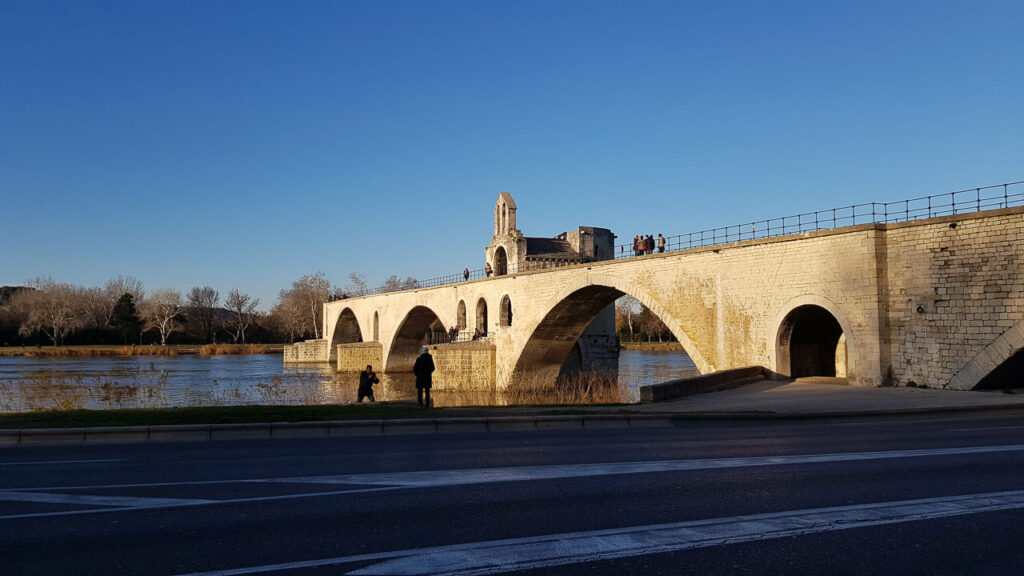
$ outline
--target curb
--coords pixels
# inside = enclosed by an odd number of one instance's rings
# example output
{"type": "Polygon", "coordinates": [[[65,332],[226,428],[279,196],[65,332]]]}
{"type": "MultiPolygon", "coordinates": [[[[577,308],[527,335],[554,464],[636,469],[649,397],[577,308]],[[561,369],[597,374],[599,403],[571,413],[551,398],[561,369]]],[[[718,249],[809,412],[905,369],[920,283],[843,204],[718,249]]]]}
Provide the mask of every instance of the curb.
{"type": "Polygon", "coordinates": [[[804,413],[744,412],[595,414],[563,416],[520,416],[332,421],[255,423],[34,429],[0,429],[0,447],[87,444],[117,444],[171,442],[197,442],[231,440],[318,438],[323,437],[341,438],[345,437],[559,430],[592,430],[616,428],[639,428],[672,427],[688,422],[711,421],[792,421],[994,411],[1022,409],[1022,404],[994,405],[877,410],[808,412],[804,413]]]}

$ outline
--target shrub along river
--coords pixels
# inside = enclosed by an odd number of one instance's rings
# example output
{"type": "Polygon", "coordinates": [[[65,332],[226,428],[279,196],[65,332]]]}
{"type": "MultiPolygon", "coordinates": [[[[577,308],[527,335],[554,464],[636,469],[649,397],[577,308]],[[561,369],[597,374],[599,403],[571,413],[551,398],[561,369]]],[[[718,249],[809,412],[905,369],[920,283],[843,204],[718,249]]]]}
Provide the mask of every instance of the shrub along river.
{"type": "MultiPolygon", "coordinates": [[[[145,356],[89,357],[0,357],[0,412],[86,408],[90,409],[262,404],[322,404],[355,402],[358,376],[353,374],[339,374],[324,366],[283,366],[280,354],[257,354],[241,356],[215,356],[183,355],[171,357],[145,356]]],[[[698,374],[686,352],[621,350],[618,379],[598,396],[569,392],[551,392],[508,394],[489,391],[451,391],[435,389],[433,395],[436,406],[493,405],[603,401],[637,402],[640,386],[698,374]]],[[[411,374],[387,374],[374,388],[377,401],[415,400],[414,379],[411,374]]]]}

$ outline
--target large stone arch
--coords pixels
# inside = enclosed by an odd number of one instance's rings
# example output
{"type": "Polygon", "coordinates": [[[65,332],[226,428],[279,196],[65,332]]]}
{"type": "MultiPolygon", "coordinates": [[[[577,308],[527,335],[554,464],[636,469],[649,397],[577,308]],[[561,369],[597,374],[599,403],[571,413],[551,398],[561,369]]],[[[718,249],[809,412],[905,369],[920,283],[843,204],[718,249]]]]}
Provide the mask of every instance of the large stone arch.
{"type": "Polygon", "coordinates": [[[359,342],[363,342],[363,332],[356,315],[352,308],[346,306],[339,313],[334,323],[334,328],[331,343],[331,351],[335,350],[338,345],[359,342]]]}
{"type": "Polygon", "coordinates": [[[440,316],[428,306],[420,304],[413,307],[404,317],[393,335],[386,359],[386,367],[385,372],[410,372],[424,342],[424,337],[431,325],[440,326],[443,333],[444,324],[440,316]]]}
{"type": "Polygon", "coordinates": [[[528,385],[553,383],[580,336],[594,317],[621,295],[633,296],[661,319],[677,339],[701,373],[712,371],[711,366],[683,328],[681,322],[673,316],[645,290],[631,282],[612,275],[592,273],[573,281],[548,301],[544,308],[547,312],[531,326],[523,327],[529,335],[513,354],[512,374],[509,380],[510,385],[524,384],[528,385]]]}
{"type": "Polygon", "coordinates": [[[983,380],[1006,362],[1020,353],[1024,348],[1024,322],[1021,322],[1000,336],[975,356],[954,376],[946,387],[953,389],[968,390],[975,389],[983,380]]]}
{"type": "Polygon", "coordinates": [[[791,314],[799,308],[808,307],[818,307],[829,313],[837,322],[842,332],[842,336],[846,351],[846,357],[847,376],[851,376],[857,373],[857,354],[849,351],[857,351],[857,342],[848,319],[839,306],[829,299],[819,295],[805,294],[789,300],[777,310],[774,320],[767,328],[768,332],[763,335],[763,341],[768,343],[770,369],[776,372],[789,375],[789,358],[780,352],[779,341],[784,331],[791,314]]]}

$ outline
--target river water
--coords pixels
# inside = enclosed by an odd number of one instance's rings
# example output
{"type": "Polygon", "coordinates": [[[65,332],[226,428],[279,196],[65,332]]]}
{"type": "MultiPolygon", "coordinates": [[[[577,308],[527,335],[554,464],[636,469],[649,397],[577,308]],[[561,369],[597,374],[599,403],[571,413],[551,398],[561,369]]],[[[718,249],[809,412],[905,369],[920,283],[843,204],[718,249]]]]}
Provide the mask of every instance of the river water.
{"type": "MultiPolygon", "coordinates": [[[[163,407],[258,404],[327,404],[356,402],[357,375],[335,373],[325,366],[283,366],[281,355],[214,356],[184,355],[173,357],[140,356],[120,357],[0,357],[0,413],[47,409],[163,407]]],[[[617,401],[638,402],[640,386],[697,374],[694,364],[684,352],[622,350],[620,354],[617,401]]],[[[539,395],[511,395],[489,391],[457,392],[434,388],[433,395],[436,406],[481,405],[502,405],[524,403],[554,403],[566,401],[567,397],[539,395]]],[[[415,398],[414,378],[409,374],[388,375],[374,386],[377,401],[411,400],[415,398]]]]}

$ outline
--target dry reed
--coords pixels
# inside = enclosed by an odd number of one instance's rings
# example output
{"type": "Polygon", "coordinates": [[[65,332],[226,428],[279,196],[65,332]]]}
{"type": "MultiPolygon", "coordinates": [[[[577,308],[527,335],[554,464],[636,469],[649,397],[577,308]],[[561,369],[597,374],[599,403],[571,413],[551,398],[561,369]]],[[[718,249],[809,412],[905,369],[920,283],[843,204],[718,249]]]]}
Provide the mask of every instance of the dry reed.
{"type": "Polygon", "coordinates": [[[566,405],[609,404],[627,403],[631,400],[628,386],[618,380],[617,376],[612,374],[582,373],[571,376],[560,377],[553,386],[537,382],[526,383],[511,387],[504,394],[504,399],[511,405],[561,404],[566,405]]]}
{"type": "Polygon", "coordinates": [[[83,348],[73,347],[59,347],[27,349],[21,354],[26,357],[89,357],[112,356],[175,356],[179,354],[177,348],[164,346],[149,345],[144,346],[100,347],[87,347],[83,348]]]}
{"type": "Polygon", "coordinates": [[[200,348],[198,353],[203,356],[224,355],[266,354],[271,351],[270,347],[266,346],[250,344],[206,344],[200,348]]]}

